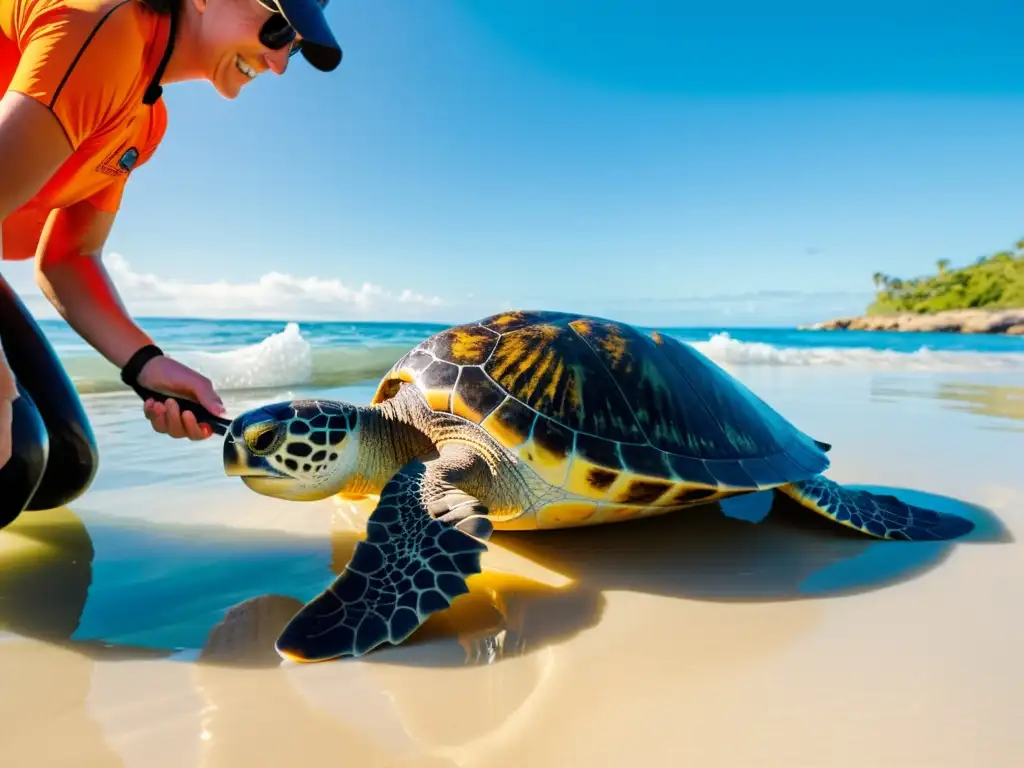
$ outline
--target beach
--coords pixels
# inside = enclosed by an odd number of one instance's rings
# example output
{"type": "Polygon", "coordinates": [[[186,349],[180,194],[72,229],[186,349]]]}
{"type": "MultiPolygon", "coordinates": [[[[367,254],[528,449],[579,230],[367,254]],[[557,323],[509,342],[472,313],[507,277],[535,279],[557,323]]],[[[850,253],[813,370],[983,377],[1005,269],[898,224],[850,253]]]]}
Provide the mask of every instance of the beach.
{"type": "MultiPolygon", "coordinates": [[[[961,541],[908,543],[868,540],[764,493],[663,517],[588,530],[494,534],[470,590],[400,647],[385,646],[363,658],[307,665],[282,662],[272,649],[277,632],[297,609],[340,574],[362,532],[369,507],[335,500],[301,504],[260,497],[221,472],[219,438],[193,444],[152,434],[135,399],[63,329],[47,327],[82,391],[101,449],[100,471],[90,492],[65,509],[23,514],[0,538],[0,765],[149,768],[306,765],[464,767],[678,766],[1007,768],[1024,764],[1024,672],[1022,668],[1024,581],[1024,339],[929,334],[697,329],[679,331],[804,431],[831,444],[831,480],[895,493],[908,501],[969,517],[977,528],[961,541]]],[[[331,397],[365,404],[374,393],[376,371],[432,328],[154,320],[153,327],[217,381],[229,411],[295,396],[331,397]]]]}

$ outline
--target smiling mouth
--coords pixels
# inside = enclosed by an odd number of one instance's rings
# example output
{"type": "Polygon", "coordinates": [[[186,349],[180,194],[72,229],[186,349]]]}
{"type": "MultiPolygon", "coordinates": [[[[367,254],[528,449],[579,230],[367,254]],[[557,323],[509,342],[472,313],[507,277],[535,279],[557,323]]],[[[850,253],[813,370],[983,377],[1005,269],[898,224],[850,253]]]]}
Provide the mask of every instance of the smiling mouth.
{"type": "Polygon", "coordinates": [[[236,55],[235,64],[237,69],[250,80],[256,77],[259,73],[252,67],[244,61],[240,55],[236,55]]]}

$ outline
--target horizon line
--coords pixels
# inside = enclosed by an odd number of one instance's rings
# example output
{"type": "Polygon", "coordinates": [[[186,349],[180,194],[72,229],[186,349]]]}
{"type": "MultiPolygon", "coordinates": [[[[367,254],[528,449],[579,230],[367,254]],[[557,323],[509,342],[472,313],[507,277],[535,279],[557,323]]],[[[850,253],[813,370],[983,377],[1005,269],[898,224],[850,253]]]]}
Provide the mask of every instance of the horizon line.
{"type": "MultiPolygon", "coordinates": [[[[309,318],[301,319],[282,317],[230,317],[183,315],[144,315],[134,314],[133,319],[138,322],[149,320],[184,322],[263,323],[284,324],[337,324],[370,326],[395,325],[447,328],[472,323],[476,320],[462,321],[394,320],[376,319],[321,319],[309,318]]],[[[724,324],[702,325],[644,324],[619,320],[610,317],[604,319],[642,329],[705,330],[753,329],[794,330],[798,331],[815,330],[807,327],[813,323],[764,324],[748,324],[728,325],[724,324]]],[[[35,318],[37,322],[59,324],[71,327],[62,317],[35,318]]],[[[601,317],[590,313],[568,313],[582,316],[601,317]]]]}

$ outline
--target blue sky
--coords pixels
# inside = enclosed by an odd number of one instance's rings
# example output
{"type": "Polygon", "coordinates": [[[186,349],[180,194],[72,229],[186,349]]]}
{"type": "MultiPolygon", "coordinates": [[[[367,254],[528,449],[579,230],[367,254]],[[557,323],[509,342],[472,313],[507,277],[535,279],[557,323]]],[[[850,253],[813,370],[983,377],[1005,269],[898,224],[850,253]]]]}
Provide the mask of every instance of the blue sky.
{"type": "Polygon", "coordinates": [[[964,263],[1024,237],[1024,45],[1024,10],[1014,2],[860,2],[841,12],[821,2],[703,3],[633,0],[385,2],[334,0],[327,12],[346,53],[340,69],[325,76],[295,58],[285,77],[261,76],[234,102],[224,101],[205,83],[174,85],[165,90],[171,125],[161,151],[132,181],[108,250],[123,257],[115,276],[135,312],[250,315],[303,314],[339,318],[459,320],[512,306],[573,309],[639,322],[709,325],[792,324],[862,310],[876,269],[905,276],[932,270],[938,258],[964,263]],[[258,281],[272,271],[287,274],[272,285],[258,281]],[[197,295],[213,299],[208,313],[197,309],[197,295]],[[210,284],[232,284],[221,300],[210,284]]]}

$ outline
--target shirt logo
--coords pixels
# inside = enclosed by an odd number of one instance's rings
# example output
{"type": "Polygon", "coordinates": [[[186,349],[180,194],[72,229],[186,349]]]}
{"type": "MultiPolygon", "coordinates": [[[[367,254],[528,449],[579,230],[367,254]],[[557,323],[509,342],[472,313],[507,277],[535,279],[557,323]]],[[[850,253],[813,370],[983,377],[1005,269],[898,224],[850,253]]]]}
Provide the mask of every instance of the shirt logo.
{"type": "Polygon", "coordinates": [[[118,162],[118,167],[128,174],[133,168],[138,160],[139,154],[138,149],[133,146],[124,152],[118,162]]]}
{"type": "Polygon", "coordinates": [[[140,153],[137,147],[133,145],[125,149],[125,144],[112,152],[97,166],[95,170],[106,175],[116,177],[130,173],[138,163],[140,153]]]}

